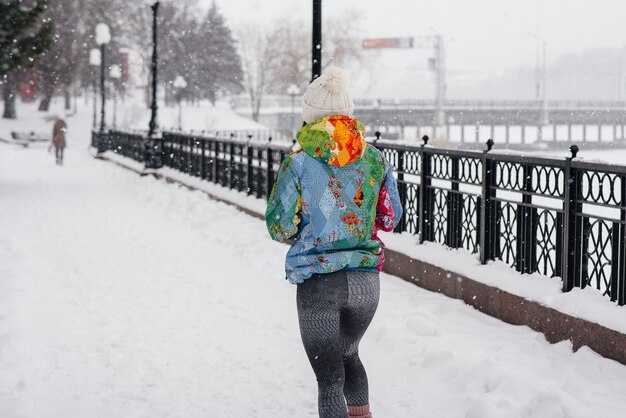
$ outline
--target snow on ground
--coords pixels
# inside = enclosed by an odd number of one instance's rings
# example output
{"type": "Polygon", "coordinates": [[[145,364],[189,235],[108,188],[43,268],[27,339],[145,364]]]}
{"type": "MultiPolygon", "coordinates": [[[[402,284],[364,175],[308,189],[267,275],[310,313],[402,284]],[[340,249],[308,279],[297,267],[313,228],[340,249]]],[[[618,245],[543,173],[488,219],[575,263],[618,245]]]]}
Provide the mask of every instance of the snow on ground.
{"type": "MultiPolygon", "coordinates": [[[[219,102],[214,106],[204,101],[196,106],[183,101],[181,119],[184,130],[205,130],[209,131],[220,130],[268,130],[267,126],[237,114],[224,102],[219,102]]],[[[136,129],[143,130],[147,129],[150,119],[150,110],[143,101],[135,101],[128,99],[125,103],[119,102],[117,126],[123,129],[136,129]]],[[[164,129],[173,129],[178,128],[178,106],[166,106],[161,102],[158,112],[159,125],[164,129]]],[[[109,114],[112,119],[112,113],[109,114]]]]}
{"type": "MultiPolygon", "coordinates": [[[[17,103],[17,120],[0,119],[0,140],[11,140],[10,131],[34,132],[41,133],[51,136],[54,115],[59,115],[67,121],[69,130],[76,129],[82,134],[92,126],[93,116],[93,102],[85,102],[84,98],[79,98],[77,111],[63,109],[63,98],[55,97],[52,102],[49,112],[41,112],[37,111],[38,103],[17,103]]],[[[182,121],[184,130],[188,131],[192,130],[203,131],[266,130],[270,128],[250,119],[238,115],[222,102],[213,106],[202,101],[197,107],[184,103],[182,109],[182,121]]],[[[118,129],[139,130],[147,130],[150,117],[150,110],[146,106],[144,102],[129,98],[126,102],[119,101],[116,120],[118,129]]],[[[178,107],[166,107],[161,103],[158,112],[159,126],[164,129],[173,129],[178,127],[178,107]]],[[[113,127],[113,102],[107,100],[106,117],[108,127],[113,127]]],[[[98,106],[97,115],[97,127],[99,127],[100,110],[98,106]]]]}
{"type": "MultiPolygon", "coordinates": [[[[283,258],[287,247],[269,241],[263,223],[201,194],[131,173],[104,161],[94,160],[86,150],[90,120],[81,116],[72,123],[65,167],[57,167],[44,147],[23,148],[0,143],[0,401],[0,417],[271,417],[316,416],[316,383],[300,342],[295,309],[295,288],[283,279],[283,258]]],[[[584,348],[573,354],[569,342],[549,345],[542,336],[527,328],[508,325],[442,295],[431,293],[388,275],[383,275],[381,306],[360,348],[370,379],[372,408],[377,418],[418,417],[620,417],[626,407],[626,368],[584,348]]]]}
{"type": "MultiPolygon", "coordinates": [[[[38,134],[48,135],[51,139],[54,117],[57,115],[64,117],[67,115],[71,115],[72,111],[64,111],[62,101],[57,98],[51,103],[50,112],[37,112],[38,103],[27,104],[17,103],[17,111],[18,119],[13,120],[0,118],[0,141],[12,141],[11,134],[12,131],[18,131],[26,133],[34,132],[38,134]]],[[[65,119],[72,120],[72,115],[65,119]]]]}

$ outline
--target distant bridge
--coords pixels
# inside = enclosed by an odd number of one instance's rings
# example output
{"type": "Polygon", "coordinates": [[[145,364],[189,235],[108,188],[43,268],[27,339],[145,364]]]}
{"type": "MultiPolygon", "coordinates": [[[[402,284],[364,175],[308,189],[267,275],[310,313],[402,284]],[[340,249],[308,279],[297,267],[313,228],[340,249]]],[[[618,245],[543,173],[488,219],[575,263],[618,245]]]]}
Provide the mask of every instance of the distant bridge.
{"type": "MultiPolygon", "coordinates": [[[[447,100],[443,105],[444,119],[450,133],[450,126],[509,126],[526,127],[553,126],[556,133],[557,125],[568,137],[563,140],[572,139],[572,130],[576,130],[577,126],[582,126],[585,132],[603,129],[617,133],[613,137],[623,138],[623,127],[626,123],[626,101],[548,101],[545,105],[542,101],[532,100],[447,100]]],[[[355,100],[357,117],[370,127],[382,127],[397,132],[403,132],[406,127],[433,128],[437,109],[435,100],[390,100],[361,99],[355,100]]],[[[261,111],[260,121],[274,129],[295,130],[301,122],[300,117],[299,100],[295,101],[294,116],[291,105],[291,98],[287,96],[272,96],[261,111]]],[[[241,102],[235,104],[236,111],[242,114],[250,114],[249,106],[241,102]]]]}
{"type": "MultiPolygon", "coordinates": [[[[534,125],[542,123],[545,111],[548,123],[561,125],[574,124],[609,125],[622,123],[626,117],[626,102],[602,101],[549,101],[545,107],[542,101],[513,101],[457,100],[449,100],[444,103],[443,110],[447,124],[477,125],[534,125]]],[[[359,116],[365,123],[381,121],[388,123],[396,123],[400,126],[419,124],[423,126],[433,124],[436,111],[435,101],[426,100],[404,100],[400,101],[392,100],[357,100],[356,105],[359,116]]]]}

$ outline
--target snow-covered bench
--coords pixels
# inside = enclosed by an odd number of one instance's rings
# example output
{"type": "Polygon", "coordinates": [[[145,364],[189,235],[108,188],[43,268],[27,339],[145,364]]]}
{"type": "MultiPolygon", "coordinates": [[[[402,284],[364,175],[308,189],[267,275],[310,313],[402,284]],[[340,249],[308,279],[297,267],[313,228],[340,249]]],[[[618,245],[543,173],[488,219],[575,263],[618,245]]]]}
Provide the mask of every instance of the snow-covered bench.
{"type": "Polygon", "coordinates": [[[14,142],[22,145],[26,147],[31,143],[39,143],[46,142],[50,141],[50,136],[46,134],[38,132],[33,131],[29,132],[11,131],[11,136],[14,142]]]}

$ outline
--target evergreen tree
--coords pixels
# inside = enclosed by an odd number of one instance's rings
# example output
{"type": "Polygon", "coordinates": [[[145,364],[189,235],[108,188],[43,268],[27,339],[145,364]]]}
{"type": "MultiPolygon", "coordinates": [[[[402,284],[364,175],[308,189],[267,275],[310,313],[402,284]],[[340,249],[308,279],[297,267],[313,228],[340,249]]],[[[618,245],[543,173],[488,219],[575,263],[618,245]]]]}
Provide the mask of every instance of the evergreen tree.
{"type": "Polygon", "coordinates": [[[242,83],[243,76],[241,60],[237,50],[236,42],[223,16],[218,9],[214,1],[200,31],[201,37],[204,41],[205,49],[200,55],[200,83],[206,96],[213,104],[220,94],[240,92],[243,88],[242,83]]]}
{"type": "Polygon", "coordinates": [[[194,84],[196,68],[194,57],[194,36],[197,26],[195,20],[186,8],[181,8],[179,4],[169,3],[163,3],[159,13],[159,78],[165,85],[166,100],[171,103],[173,90],[172,83],[178,75],[185,77],[190,89],[194,84]]]}
{"type": "Polygon", "coordinates": [[[66,0],[62,1],[54,1],[48,6],[45,16],[55,23],[55,31],[52,46],[37,62],[35,67],[37,72],[38,86],[43,96],[38,110],[47,111],[53,94],[58,90],[62,90],[65,95],[65,108],[70,109],[69,91],[71,84],[77,80],[77,71],[81,63],[81,52],[84,34],[76,23],[80,22],[82,13],[80,8],[79,0],[66,0]],[[73,22],[68,24],[65,22],[73,22]]]}
{"type": "Polygon", "coordinates": [[[221,94],[241,92],[242,86],[241,82],[242,76],[241,62],[232,34],[220,12],[214,3],[201,23],[195,18],[196,14],[185,5],[166,3],[160,12],[159,43],[160,78],[165,82],[166,98],[172,98],[174,93],[172,83],[177,76],[183,76],[187,82],[187,87],[182,95],[192,99],[209,99],[213,104],[221,94]]]}
{"type": "Polygon", "coordinates": [[[47,0],[37,0],[32,8],[25,8],[21,0],[3,0],[0,4],[0,76],[3,80],[3,97],[5,105],[3,117],[12,119],[16,118],[15,105],[15,98],[19,81],[19,75],[18,70],[24,66],[30,65],[38,57],[48,49],[52,43],[53,25],[49,20],[39,25],[40,18],[47,6],[47,0]]]}

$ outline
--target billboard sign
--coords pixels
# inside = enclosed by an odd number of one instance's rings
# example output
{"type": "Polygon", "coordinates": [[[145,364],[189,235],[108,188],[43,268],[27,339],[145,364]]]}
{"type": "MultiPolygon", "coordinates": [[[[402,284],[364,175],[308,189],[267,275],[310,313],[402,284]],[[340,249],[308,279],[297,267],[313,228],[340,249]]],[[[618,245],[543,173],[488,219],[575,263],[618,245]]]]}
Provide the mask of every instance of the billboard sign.
{"type": "Polygon", "coordinates": [[[402,37],[400,38],[374,38],[364,39],[362,45],[362,49],[407,49],[414,48],[414,39],[411,37],[402,37]]]}

